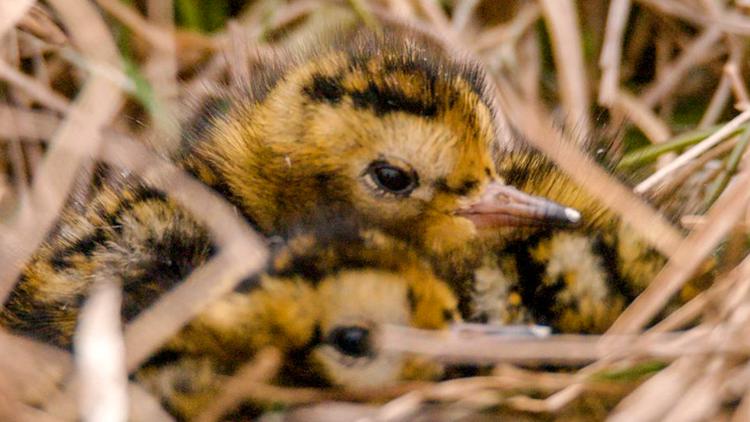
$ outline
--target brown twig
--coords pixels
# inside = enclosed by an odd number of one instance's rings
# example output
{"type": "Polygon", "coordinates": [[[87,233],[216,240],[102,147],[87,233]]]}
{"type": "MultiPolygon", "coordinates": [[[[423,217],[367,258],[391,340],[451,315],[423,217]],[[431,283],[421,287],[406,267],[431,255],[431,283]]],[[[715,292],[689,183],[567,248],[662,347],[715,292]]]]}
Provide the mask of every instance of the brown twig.
{"type": "Polygon", "coordinates": [[[528,141],[551,158],[582,187],[590,192],[604,204],[617,212],[625,222],[635,229],[646,240],[667,256],[671,256],[683,238],[665,219],[632,194],[628,189],[615,180],[574,147],[572,143],[565,141],[563,135],[551,126],[550,119],[541,118],[541,112],[529,104],[521,102],[502,78],[498,78],[501,101],[505,97],[504,109],[509,111],[509,117],[527,136],[528,141]]]}
{"type": "Polygon", "coordinates": [[[750,110],[746,110],[713,134],[688,150],[673,161],[661,168],[648,178],[635,187],[634,191],[638,193],[643,193],[654,187],[658,183],[669,174],[711,148],[728,136],[750,119],[750,110]]]}
{"type": "Polygon", "coordinates": [[[710,27],[695,39],[691,43],[679,57],[671,63],[660,73],[658,78],[648,87],[643,92],[641,96],[641,101],[649,107],[653,106],[675,89],[685,76],[696,64],[700,64],[709,53],[714,53],[717,47],[716,44],[722,35],[722,31],[717,27],[710,27]]]}
{"type": "Polygon", "coordinates": [[[612,104],[615,100],[619,90],[620,80],[620,65],[622,53],[624,33],[631,6],[631,0],[615,0],[611,2],[607,17],[607,22],[601,55],[600,54],[599,65],[602,70],[598,100],[600,104],[605,105],[612,104]]]}
{"type": "MultiPolygon", "coordinates": [[[[110,121],[120,107],[122,97],[118,88],[105,78],[93,73],[73,105],[68,109],[66,119],[59,129],[44,161],[37,170],[30,197],[30,206],[21,211],[13,227],[7,227],[1,242],[3,252],[0,256],[0,297],[4,298],[15,280],[23,264],[43,239],[47,231],[56,219],[81,165],[98,146],[100,129],[110,121]]],[[[73,3],[61,0],[51,0],[63,20],[79,30],[71,30],[72,41],[78,44],[84,54],[102,62],[118,63],[119,57],[115,46],[97,11],[88,4],[81,1],[73,3]],[[83,21],[89,22],[85,29],[74,23],[83,21]]]]}
{"type": "Polygon", "coordinates": [[[27,12],[34,4],[35,0],[19,0],[15,1],[6,1],[0,2],[0,38],[10,29],[20,21],[27,12]]]}
{"type": "Polygon", "coordinates": [[[557,70],[558,85],[561,93],[561,100],[566,112],[566,122],[568,129],[573,130],[581,135],[577,140],[584,141],[591,132],[589,88],[583,56],[583,44],[579,29],[577,12],[573,2],[566,0],[541,0],[540,2],[544,18],[550,34],[557,70]]]}
{"type": "Polygon", "coordinates": [[[708,214],[708,225],[692,233],[679,247],[671,258],[667,265],[647,288],[620,316],[607,332],[611,334],[619,334],[636,333],[653,318],[669,299],[689,278],[699,266],[704,258],[709,254],[740,218],[744,214],[750,195],[750,171],[745,170],[738,178],[736,182],[725,191],[708,214]]]}

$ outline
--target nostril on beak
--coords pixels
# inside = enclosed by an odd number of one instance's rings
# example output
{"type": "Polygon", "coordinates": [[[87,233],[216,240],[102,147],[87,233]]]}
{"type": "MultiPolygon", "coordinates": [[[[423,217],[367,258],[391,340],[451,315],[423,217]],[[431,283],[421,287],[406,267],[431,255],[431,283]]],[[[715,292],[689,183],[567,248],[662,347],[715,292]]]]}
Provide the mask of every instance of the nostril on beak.
{"type": "Polygon", "coordinates": [[[532,226],[575,227],[581,223],[582,215],[578,210],[562,205],[546,198],[532,195],[522,192],[511,186],[496,181],[487,186],[477,202],[460,209],[457,214],[469,219],[474,222],[477,227],[532,226]]]}

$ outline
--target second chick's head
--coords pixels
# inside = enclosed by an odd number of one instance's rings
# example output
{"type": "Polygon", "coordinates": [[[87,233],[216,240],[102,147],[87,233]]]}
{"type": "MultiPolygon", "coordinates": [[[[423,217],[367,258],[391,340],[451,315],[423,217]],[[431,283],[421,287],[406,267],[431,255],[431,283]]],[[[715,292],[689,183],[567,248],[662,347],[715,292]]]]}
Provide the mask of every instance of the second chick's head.
{"type": "Polygon", "coordinates": [[[286,357],[279,378],[279,382],[297,385],[332,385],[350,389],[372,388],[390,385],[406,379],[428,379],[442,375],[442,365],[418,357],[380,349],[378,341],[382,325],[397,325],[430,330],[445,329],[460,318],[455,295],[411,246],[378,230],[347,227],[343,230],[339,227],[313,230],[294,235],[274,256],[267,272],[250,279],[227,297],[216,303],[189,325],[172,345],[174,349],[218,356],[226,362],[247,357],[259,349],[272,346],[282,351],[286,357]]]}
{"type": "Polygon", "coordinates": [[[500,179],[495,165],[509,141],[500,139],[495,109],[483,71],[473,62],[454,57],[434,39],[413,30],[386,26],[382,31],[356,30],[292,53],[279,53],[275,61],[269,59],[251,74],[250,90],[226,102],[226,112],[213,118],[213,125],[195,148],[187,166],[202,178],[222,190],[266,233],[282,232],[319,207],[339,206],[352,211],[392,233],[408,236],[437,252],[459,247],[491,228],[528,225],[576,223],[580,217],[575,210],[520,192],[500,179]]]}
{"type": "Polygon", "coordinates": [[[314,230],[295,234],[284,248],[273,259],[271,276],[276,280],[304,279],[306,285],[314,285],[308,305],[314,304],[315,335],[306,342],[307,358],[290,362],[291,366],[288,372],[292,379],[307,374],[322,378],[328,384],[357,389],[383,386],[407,379],[428,379],[441,375],[442,367],[436,363],[400,353],[381,350],[378,345],[379,330],[384,325],[398,325],[430,330],[447,329],[451,323],[459,320],[458,301],[447,284],[435,275],[430,265],[409,245],[377,229],[367,228],[348,220],[339,219],[336,225],[317,225],[314,230]]]}

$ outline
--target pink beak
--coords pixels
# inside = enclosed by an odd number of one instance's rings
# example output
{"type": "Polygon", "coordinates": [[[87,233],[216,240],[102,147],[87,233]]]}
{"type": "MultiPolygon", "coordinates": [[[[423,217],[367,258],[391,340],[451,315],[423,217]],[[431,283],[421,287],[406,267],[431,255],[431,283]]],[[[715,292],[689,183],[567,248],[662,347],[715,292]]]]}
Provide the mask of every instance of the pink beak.
{"type": "Polygon", "coordinates": [[[553,201],[524,193],[511,186],[498,182],[491,182],[477,201],[458,210],[456,214],[472,221],[477,228],[537,226],[568,227],[575,227],[581,220],[580,212],[572,208],[566,207],[553,201]]]}

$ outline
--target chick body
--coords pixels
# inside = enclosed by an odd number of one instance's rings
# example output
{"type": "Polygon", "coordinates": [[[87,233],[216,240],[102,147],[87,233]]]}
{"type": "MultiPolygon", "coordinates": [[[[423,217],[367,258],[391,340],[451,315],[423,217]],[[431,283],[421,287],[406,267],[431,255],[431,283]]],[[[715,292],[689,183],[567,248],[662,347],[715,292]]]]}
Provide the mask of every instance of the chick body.
{"type": "MultiPolygon", "coordinates": [[[[246,86],[227,88],[226,95],[208,99],[186,132],[182,147],[172,159],[221,194],[266,235],[283,234],[315,214],[319,208],[332,209],[365,221],[417,247],[434,258],[433,262],[446,268],[461,267],[482,247],[482,236],[495,239],[505,228],[488,235],[474,225],[475,215],[461,214],[467,206],[483,204],[482,191],[502,184],[494,164],[512,141],[499,124],[481,67],[469,60],[455,57],[432,37],[397,24],[384,23],[381,31],[343,28],[339,33],[257,63],[246,86]]],[[[126,295],[125,321],[132,319],[160,293],[171,288],[214,252],[205,229],[161,193],[128,176],[111,178],[101,177],[90,202],[68,206],[55,231],[30,263],[0,315],[5,324],[67,347],[77,312],[89,285],[102,277],[120,282],[126,295]]],[[[460,294],[467,289],[455,286],[460,294]]]]}
{"type": "MultiPolygon", "coordinates": [[[[435,276],[431,268],[411,246],[375,229],[368,229],[352,221],[335,219],[335,223],[317,224],[315,228],[301,230],[273,255],[266,271],[243,281],[233,292],[211,305],[169,341],[139,372],[135,376],[150,388],[177,416],[194,417],[219,391],[224,379],[261,349],[271,346],[278,349],[286,356],[277,382],[296,385],[328,385],[346,388],[364,388],[388,385],[416,375],[425,378],[440,375],[439,366],[395,353],[380,352],[376,346],[377,331],[380,324],[395,324],[427,329],[442,329],[458,318],[457,301],[447,284],[435,276]]],[[[122,313],[124,321],[130,320],[213,255],[214,248],[207,233],[168,198],[144,186],[135,186],[115,193],[104,187],[84,215],[66,214],[58,229],[59,241],[43,246],[0,311],[0,322],[8,329],[64,347],[70,347],[79,311],[93,285],[104,278],[120,280],[124,291],[122,313]],[[88,252],[92,236],[98,239],[88,252]]]]}
{"type": "MultiPolygon", "coordinates": [[[[319,207],[338,207],[354,213],[399,238],[405,239],[453,267],[462,265],[484,242],[502,237],[509,231],[507,227],[479,228],[475,222],[479,214],[465,211],[483,200],[482,194],[494,186],[504,185],[494,165],[516,141],[499,118],[484,73],[476,63],[444,48],[438,41],[418,31],[390,23],[383,23],[381,30],[347,29],[326,40],[317,42],[294,53],[279,51],[275,61],[267,60],[253,69],[251,89],[225,97],[207,99],[198,130],[186,133],[179,160],[185,168],[230,199],[264,234],[280,234],[319,207]]],[[[540,213],[534,218],[543,224],[546,217],[540,213]]],[[[483,202],[503,201],[501,195],[483,202]]]]}
{"type": "Polygon", "coordinates": [[[425,329],[442,329],[458,318],[457,302],[449,287],[434,275],[429,266],[407,245],[377,230],[357,230],[331,235],[316,229],[293,237],[287,246],[275,254],[267,272],[247,280],[234,292],[212,305],[181,331],[161,352],[170,356],[180,356],[176,361],[166,361],[157,356],[139,372],[138,378],[156,392],[176,414],[189,418],[200,412],[221,389],[224,379],[261,349],[270,346],[279,349],[285,357],[277,382],[295,385],[335,386],[351,389],[383,387],[417,376],[421,379],[439,376],[441,367],[416,358],[378,350],[376,343],[379,324],[396,324],[425,329]]]}
{"type": "Polygon", "coordinates": [[[166,291],[182,280],[196,267],[207,260],[215,252],[208,233],[183,209],[167,198],[164,193],[129,178],[113,185],[103,185],[96,188],[91,201],[83,207],[72,206],[66,209],[48,241],[43,244],[23,271],[19,280],[0,311],[0,323],[7,327],[61,347],[69,348],[78,312],[92,284],[104,280],[120,283],[124,294],[122,314],[124,322],[130,321],[166,291]]]}
{"type": "MultiPolygon", "coordinates": [[[[528,148],[508,155],[498,166],[500,173],[512,184],[527,192],[567,204],[581,211],[583,218],[580,227],[563,229],[546,227],[524,230],[517,236],[484,256],[482,264],[474,273],[471,318],[502,323],[535,323],[549,325],[558,332],[577,333],[600,333],[606,330],[626,307],[645,289],[666,263],[666,258],[639,236],[615,213],[611,212],[581,186],[574,182],[546,157],[528,148]]],[[[706,278],[704,274],[695,277],[680,293],[668,310],[689,300],[706,287],[706,278]]]]}

